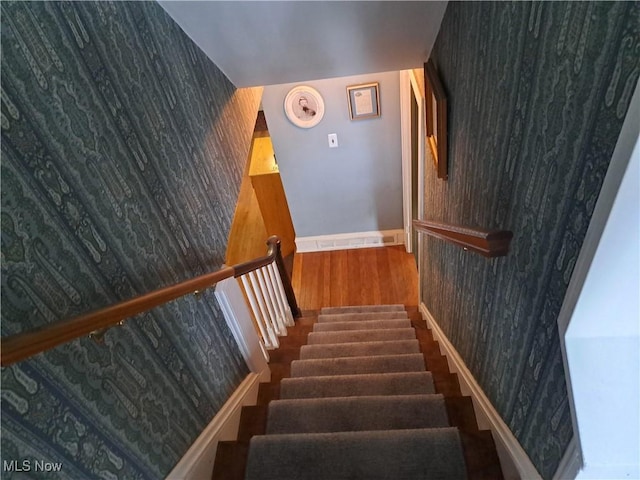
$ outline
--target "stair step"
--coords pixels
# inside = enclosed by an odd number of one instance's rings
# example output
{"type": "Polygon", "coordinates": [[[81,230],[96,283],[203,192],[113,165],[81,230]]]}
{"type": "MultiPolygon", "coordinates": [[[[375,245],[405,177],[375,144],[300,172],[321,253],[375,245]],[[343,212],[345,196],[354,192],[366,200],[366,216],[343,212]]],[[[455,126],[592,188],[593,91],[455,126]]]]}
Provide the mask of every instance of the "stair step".
{"type": "Polygon", "coordinates": [[[445,398],[445,402],[448,418],[449,416],[450,425],[458,427],[460,430],[472,432],[478,431],[478,427],[471,397],[467,396],[455,396],[445,398]]]}
{"type": "MultiPolygon", "coordinates": [[[[458,429],[466,465],[467,476],[458,472],[452,474],[410,473],[403,478],[466,478],[470,480],[501,479],[502,474],[491,432],[478,430],[471,399],[461,395],[457,375],[449,372],[446,359],[440,355],[438,344],[422,319],[408,311],[415,328],[407,339],[387,341],[376,338],[378,334],[373,330],[357,331],[311,332],[317,318],[317,311],[297,321],[295,326],[288,329],[290,335],[281,338],[281,348],[271,352],[272,379],[270,383],[259,385],[259,407],[243,407],[237,442],[219,442],[213,475],[214,480],[235,480],[270,479],[268,471],[261,477],[244,476],[250,438],[286,437],[294,434],[267,435],[268,401],[275,399],[318,399],[340,397],[414,395],[440,393],[444,395],[446,412],[450,425],[458,429]],[[367,348],[354,343],[363,340],[367,343],[415,342],[416,337],[428,368],[435,371],[427,371],[369,374],[346,374],[289,378],[291,362],[308,355],[315,356],[320,344],[336,351],[330,355],[342,355],[349,351],[350,358],[358,358],[367,348]],[[300,347],[307,342],[307,334],[317,336],[316,341],[327,342],[308,346],[307,354],[300,347]],[[363,338],[344,343],[343,333],[349,335],[353,332],[363,338]],[[335,345],[327,335],[339,335],[335,345]]],[[[288,478],[325,478],[338,479],[331,460],[324,467],[316,462],[321,452],[306,448],[307,460],[299,461],[306,472],[306,464],[322,470],[322,474],[309,473],[307,477],[294,471],[288,478]]],[[[349,478],[376,478],[376,474],[361,470],[355,465],[356,473],[349,478]]],[[[273,462],[286,463],[287,452],[273,452],[270,457],[273,462]]],[[[379,478],[402,478],[402,470],[394,471],[385,476],[383,472],[379,478]]],[[[400,448],[393,461],[405,462],[405,448],[400,448]]],[[[448,462],[449,454],[442,450],[438,458],[448,462]]],[[[394,449],[380,448],[377,458],[384,459],[383,453],[394,449]]],[[[355,455],[345,454],[346,461],[350,463],[355,455]]],[[[335,435],[339,433],[335,432],[305,435],[335,435]]],[[[354,449],[365,451],[371,447],[367,445],[354,449]]],[[[427,453],[431,447],[418,447],[427,453]]],[[[366,431],[349,433],[371,433],[366,431]]],[[[383,464],[388,460],[378,460],[383,464]]]]}
{"type": "Polygon", "coordinates": [[[397,395],[340,397],[313,399],[292,399],[272,401],[269,406],[266,433],[273,434],[340,432],[374,430],[390,430],[449,427],[448,417],[443,395],[432,394],[430,395],[397,395]]]}
{"type": "Polygon", "coordinates": [[[339,375],[335,376],[315,376],[283,379],[280,385],[280,399],[339,397],[365,395],[393,395],[430,394],[436,392],[431,372],[399,372],[397,373],[369,374],[339,375]]]}
{"type": "Polygon", "coordinates": [[[345,343],[334,344],[306,345],[301,347],[299,353],[299,359],[303,360],[308,359],[331,358],[362,356],[387,355],[414,353],[420,353],[420,346],[418,340],[412,340],[387,341],[369,342],[345,343]]]}
{"type": "Polygon", "coordinates": [[[426,371],[424,360],[422,354],[405,354],[401,355],[391,355],[371,356],[324,359],[296,360],[291,363],[291,377],[322,376],[330,375],[376,373],[381,373],[426,371]]]}
{"type": "Polygon", "coordinates": [[[435,387],[436,393],[441,393],[447,397],[458,396],[462,396],[462,395],[457,374],[453,373],[437,373],[431,372],[433,376],[435,387]]]}
{"type": "Polygon", "coordinates": [[[321,314],[330,313],[351,313],[370,312],[393,311],[405,311],[405,306],[401,304],[393,304],[391,305],[369,305],[353,306],[331,307],[323,307],[320,312],[321,314]]]}
{"type": "Polygon", "coordinates": [[[380,312],[358,313],[325,314],[318,315],[317,323],[329,323],[333,322],[356,321],[376,320],[395,319],[408,319],[408,314],[404,311],[394,311],[390,312],[380,312]]]}
{"type": "Polygon", "coordinates": [[[252,436],[257,435],[262,435],[266,433],[266,428],[268,412],[268,405],[246,405],[242,406],[237,438],[238,441],[249,441],[252,436]]]}
{"type": "Polygon", "coordinates": [[[414,328],[396,328],[392,329],[366,330],[335,331],[337,332],[310,332],[307,339],[307,345],[321,344],[352,343],[357,342],[397,340],[410,340],[416,338],[414,328]]]}
{"type": "Polygon", "coordinates": [[[454,428],[425,429],[302,434],[265,435],[253,437],[250,444],[245,480],[329,480],[354,478],[373,480],[432,478],[454,479],[466,477],[463,452],[459,432],[454,428]]]}
{"type": "Polygon", "coordinates": [[[427,369],[433,372],[450,372],[448,362],[446,357],[442,355],[431,355],[423,353],[427,367],[427,369]]]}
{"type": "Polygon", "coordinates": [[[249,442],[222,441],[217,444],[215,461],[213,471],[212,480],[244,480],[245,470],[249,449],[249,442]]]}
{"type": "Polygon", "coordinates": [[[481,430],[476,432],[465,432],[459,431],[466,465],[468,480],[499,480],[503,479],[502,469],[493,438],[491,430],[481,430]]]}
{"type": "MultiPolygon", "coordinates": [[[[268,383],[260,383],[258,393],[257,401],[257,405],[267,405],[271,400],[280,398],[280,387],[281,383],[280,381],[276,382],[272,381],[268,383]]],[[[282,379],[283,382],[286,379],[282,379]]]]}
{"type": "MultiPolygon", "coordinates": [[[[448,426],[455,426],[461,431],[474,433],[479,431],[476,420],[471,398],[466,396],[454,397],[446,397],[439,395],[444,401],[449,422],[448,426]]],[[[269,406],[263,403],[255,406],[243,406],[242,409],[237,439],[241,441],[248,441],[253,435],[264,435],[267,431],[267,421],[269,406]]],[[[354,393],[349,391],[344,395],[337,394],[329,395],[309,396],[305,398],[318,399],[329,398],[329,400],[353,398],[359,397],[363,398],[385,396],[398,396],[407,398],[414,395],[428,395],[433,393],[433,385],[430,390],[416,391],[412,389],[407,392],[388,390],[383,392],[365,393],[354,393]]],[[[384,374],[362,375],[360,377],[367,377],[402,375],[420,375],[420,373],[412,373],[408,374],[384,374]]],[[[313,377],[309,380],[313,382],[329,379],[341,379],[346,376],[338,376],[336,377],[313,377]]],[[[301,399],[306,397],[291,397],[282,400],[289,400],[301,399]]],[[[418,384],[425,383],[417,380],[418,384]]],[[[357,375],[345,377],[359,377],[357,375]]],[[[411,428],[418,428],[414,424],[411,428]]],[[[303,379],[291,379],[307,381],[303,379]]],[[[405,381],[405,385],[411,385],[405,381]]]]}
{"type": "MultiPolygon", "coordinates": [[[[499,458],[495,449],[495,445],[491,432],[485,430],[473,432],[458,431],[462,442],[463,455],[465,459],[467,473],[466,480],[498,480],[503,479],[499,458]]],[[[245,469],[249,447],[249,441],[220,441],[217,448],[212,480],[245,480],[245,469]]]]}
{"type": "Polygon", "coordinates": [[[384,329],[405,328],[411,328],[411,323],[409,319],[386,319],[382,320],[371,320],[355,321],[337,322],[315,323],[313,330],[314,332],[333,331],[339,331],[384,329]]]}

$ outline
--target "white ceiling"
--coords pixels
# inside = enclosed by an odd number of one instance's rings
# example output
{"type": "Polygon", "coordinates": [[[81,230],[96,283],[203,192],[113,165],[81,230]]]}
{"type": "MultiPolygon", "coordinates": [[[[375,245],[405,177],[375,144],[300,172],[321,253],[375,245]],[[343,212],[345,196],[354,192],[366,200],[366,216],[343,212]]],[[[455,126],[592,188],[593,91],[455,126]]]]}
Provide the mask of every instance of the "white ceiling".
{"type": "Polygon", "coordinates": [[[237,87],[278,84],[421,67],[428,57],[437,35],[447,2],[418,1],[221,1],[159,0],[160,4],[195,42],[237,87]]]}

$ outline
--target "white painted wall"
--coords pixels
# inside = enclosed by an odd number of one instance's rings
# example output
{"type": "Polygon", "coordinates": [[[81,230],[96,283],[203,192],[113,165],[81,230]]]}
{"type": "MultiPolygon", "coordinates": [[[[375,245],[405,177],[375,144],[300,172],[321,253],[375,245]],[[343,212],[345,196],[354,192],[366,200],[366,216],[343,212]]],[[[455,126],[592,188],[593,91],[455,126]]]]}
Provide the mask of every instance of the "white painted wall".
{"type": "Polygon", "coordinates": [[[237,87],[270,85],[292,82],[420,67],[428,57],[437,35],[448,2],[432,1],[237,1],[190,1],[160,0],[160,4],[195,42],[237,87]]]}
{"type": "MultiPolygon", "coordinates": [[[[569,288],[563,311],[575,304],[568,326],[562,311],[559,320],[560,334],[564,335],[567,367],[569,371],[568,380],[573,400],[573,417],[579,451],[576,457],[579,471],[575,478],[588,479],[640,479],[640,226],[640,144],[638,131],[640,124],[640,88],[636,88],[612,161],[569,288]]],[[[556,478],[574,478],[560,475],[556,478]]]]}
{"type": "Polygon", "coordinates": [[[399,78],[398,71],[373,74],[305,82],[319,91],[325,102],[325,116],[318,125],[309,129],[300,128],[289,122],[284,113],[283,102],[290,89],[297,84],[265,86],[262,103],[297,237],[403,229],[399,78]],[[380,90],[381,116],[377,118],[349,120],[346,86],[378,81],[380,90]],[[339,147],[330,149],[327,137],[329,133],[337,133],[339,147]]]}

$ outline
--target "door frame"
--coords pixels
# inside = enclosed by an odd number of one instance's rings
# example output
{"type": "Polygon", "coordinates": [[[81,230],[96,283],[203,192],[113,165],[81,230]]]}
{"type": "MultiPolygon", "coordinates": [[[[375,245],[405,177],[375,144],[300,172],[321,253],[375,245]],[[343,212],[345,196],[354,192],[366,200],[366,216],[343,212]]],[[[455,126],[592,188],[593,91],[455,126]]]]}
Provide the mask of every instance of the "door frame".
{"type": "MultiPolygon", "coordinates": [[[[422,218],[424,213],[424,161],[426,140],[426,124],[419,119],[425,119],[425,101],[423,92],[418,83],[413,70],[402,70],[400,74],[400,105],[401,127],[403,202],[403,223],[405,247],[408,253],[413,253],[412,236],[412,218],[422,218]],[[411,95],[415,96],[418,106],[418,171],[417,192],[413,193],[412,162],[412,154],[411,95]],[[414,193],[418,195],[418,212],[413,212],[412,199],[414,193]]],[[[418,245],[422,242],[418,236],[418,245]]]]}

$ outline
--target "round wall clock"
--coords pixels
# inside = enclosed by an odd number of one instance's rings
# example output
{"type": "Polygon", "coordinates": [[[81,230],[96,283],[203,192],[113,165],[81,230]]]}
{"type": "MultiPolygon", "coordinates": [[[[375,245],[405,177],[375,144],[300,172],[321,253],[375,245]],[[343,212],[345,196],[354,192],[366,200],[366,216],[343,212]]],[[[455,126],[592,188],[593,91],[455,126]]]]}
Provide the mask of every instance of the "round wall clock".
{"type": "Polygon", "coordinates": [[[295,125],[302,128],[310,128],[315,126],[322,120],[324,113],[324,102],[318,91],[311,87],[302,85],[292,88],[284,99],[284,108],[287,118],[295,125]]]}

